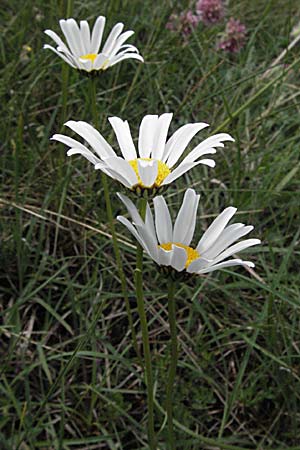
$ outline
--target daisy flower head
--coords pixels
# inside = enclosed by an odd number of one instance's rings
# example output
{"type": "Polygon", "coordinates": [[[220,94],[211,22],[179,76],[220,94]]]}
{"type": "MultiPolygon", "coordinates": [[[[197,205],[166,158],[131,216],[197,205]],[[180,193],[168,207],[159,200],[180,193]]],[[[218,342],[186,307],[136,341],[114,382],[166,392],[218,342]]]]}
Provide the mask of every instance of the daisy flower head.
{"type": "Polygon", "coordinates": [[[192,139],[198,132],[208,126],[206,123],[195,123],[183,125],[167,140],[167,136],[172,117],[171,112],[160,115],[146,115],[142,120],[139,128],[138,145],[138,151],[132,138],[128,122],[116,117],[112,117],[108,119],[116,135],[122,156],[118,156],[111,146],[94,127],[84,121],[68,121],[65,125],[84,139],[85,145],[67,136],[56,133],[51,139],[61,142],[70,147],[67,153],[68,156],[80,154],[90,161],[96,169],[101,170],[107,175],[116,180],[139,196],[150,197],[162,192],[169,184],[200,163],[214,168],[215,164],[213,159],[201,159],[204,155],[216,153],[216,147],[224,147],[223,141],[231,141],[235,140],[228,134],[222,133],[211,136],[204,140],[185,156],[179,164],[179,160],[192,139]]]}
{"type": "Polygon", "coordinates": [[[233,207],[228,207],[213,221],[195,246],[191,245],[196,225],[197,211],[200,196],[192,189],[188,189],[185,193],[183,201],[173,227],[169,209],[163,196],[158,196],[153,200],[154,206],[154,219],[149,204],[147,204],[145,220],[143,220],[133,202],[122,194],[118,194],[131,216],[132,222],[122,216],[118,216],[117,220],[124,224],[138,241],[145,251],[155,262],[163,273],[170,276],[176,280],[184,279],[193,274],[205,274],[222,268],[240,265],[248,267],[255,267],[252,262],[236,258],[228,259],[233,255],[251,246],[260,244],[260,239],[248,239],[234,243],[253,230],[253,226],[247,226],[242,223],[227,225],[237,210],[233,207]]]}
{"type": "Polygon", "coordinates": [[[81,71],[85,74],[91,76],[97,74],[100,70],[104,70],[126,59],[136,59],[142,62],[144,61],[138,50],[135,46],[128,44],[124,44],[127,39],[133,35],[135,31],[131,31],[122,32],[124,27],[124,23],[118,23],[113,27],[108,36],[104,45],[100,50],[104,31],[106,19],[104,16],[99,16],[96,20],[93,28],[91,31],[87,21],[83,20],[78,24],[73,18],[65,19],[61,19],[59,23],[66,42],[66,43],[53,31],[49,29],[45,30],[45,34],[52,38],[57,46],[56,48],[47,44],[43,45],[45,49],[50,49],[72,67],[81,71]]]}

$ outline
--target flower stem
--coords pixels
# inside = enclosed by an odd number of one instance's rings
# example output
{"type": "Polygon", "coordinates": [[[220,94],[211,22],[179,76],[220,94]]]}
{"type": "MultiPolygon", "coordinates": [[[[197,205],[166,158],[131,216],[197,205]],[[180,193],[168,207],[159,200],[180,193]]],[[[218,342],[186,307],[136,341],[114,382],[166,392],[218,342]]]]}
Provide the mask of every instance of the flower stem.
{"type": "MultiPolygon", "coordinates": [[[[128,318],[129,326],[131,333],[132,338],[133,346],[138,357],[139,361],[141,361],[140,353],[138,348],[136,334],[133,323],[133,319],[128,296],[127,291],[127,287],[126,278],[123,269],[120,251],[115,230],[114,219],[110,197],[109,188],[108,184],[107,177],[102,171],[101,174],[101,178],[105,201],[106,205],[107,217],[109,222],[113,245],[121,286],[123,297],[125,302],[125,306],[128,318]]],[[[97,110],[96,93],[96,79],[90,79],[90,91],[91,105],[94,125],[96,129],[98,129],[99,123],[97,110]]]]}
{"type": "Polygon", "coordinates": [[[178,357],[177,340],[176,322],[175,303],[174,299],[175,289],[175,284],[172,280],[168,286],[168,316],[170,329],[171,341],[171,354],[169,370],[167,383],[166,400],[167,421],[168,429],[168,446],[169,450],[175,450],[175,439],[173,427],[173,405],[172,401],[173,393],[173,389],[176,371],[178,357]]]}
{"type": "MultiPolygon", "coordinates": [[[[153,379],[151,357],[149,341],[148,325],[146,316],[143,289],[142,269],[143,269],[143,248],[138,244],[137,249],[137,258],[135,276],[135,282],[137,302],[138,311],[141,325],[145,365],[145,370],[147,390],[148,421],[148,432],[149,446],[150,450],[156,450],[157,446],[154,428],[154,409],[153,386],[153,379]]],[[[140,214],[143,220],[144,219],[146,210],[147,203],[145,199],[140,199],[140,214]]]]}

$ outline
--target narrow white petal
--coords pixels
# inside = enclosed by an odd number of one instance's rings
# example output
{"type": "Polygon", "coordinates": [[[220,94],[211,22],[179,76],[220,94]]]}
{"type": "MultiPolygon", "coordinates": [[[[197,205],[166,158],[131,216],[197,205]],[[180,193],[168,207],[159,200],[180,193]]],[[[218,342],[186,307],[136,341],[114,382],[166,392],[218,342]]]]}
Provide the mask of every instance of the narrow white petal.
{"type": "Polygon", "coordinates": [[[90,49],[90,53],[93,54],[98,54],[100,46],[101,46],[102,38],[106,20],[104,16],[100,16],[96,19],[92,32],[91,45],[90,49]]]}
{"type": "Polygon", "coordinates": [[[102,161],[101,164],[96,164],[95,169],[103,171],[108,176],[124,185],[125,187],[130,189],[132,186],[125,177],[118,172],[109,167],[102,161]]]}
{"type": "Polygon", "coordinates": [[[148,254],[149,254],[149,250],[144,241],[139,234],[135,228],[130,221],[126,218],[122,216],[117,216],[117,220],[121,223],[126,226],[126,227],[130,232],[136,238],[139,243],[148,254]]]}
{"type": "Polygon", "coordinates": [[[200,255],[207,251],[210,247],[210,246],[214,244],[226,226],[237,210],[236,208],[232,207],[228,207],[216,218],[205,232],[198,243],[197,250],[200,254],[200,255]]]}
{"type": "Polygon", "coordinates": [[[149,254],[155,262],[158,262],[158,245],[156,239],[154,239],[151,233],[146,229],[145,225],[141,226],[142,225],[136,225],[136,227],[140,235],[148,249],[149,254]]]}
{"type": "Polygon", "coordinates": [[[140,159],[138,161],[138,172],[141,179],[142,183],[145,187],[152,187],[157,177],[158,169],[158,165],[157,161],[144,161],[140,159]]]}
{"type": "Polygon", "coordinates": [[[101,163],[101,162],[91,151],[87,149],[85,150],[77,148],[71,148],[71,149],[67,151],[67,156],[70,156],[80,154],[83,156],[90,162],[95,166],[97,164],[101,163]]]}
{"type": "Polygon", "coordinates": [[[69,47],[74,55],[78,57],[82,56],[84,53],[84,49],[82,45],[80,35],[80,31],[78,26],[75,20],[71,18],[71,19],[64,20],[60,20],[60,25],[63,32],[67,41],[69,47]]]}
{"type": "Polygon", "coordinates": [[[117,23],[112,29],[110,33],[102,50],[102,52],[108,55],[110,55],[110,53],[113,49],[115,45],[116,41],[118,37],[122,31],[124,27],[124,24],[122,23],[117,23]]]}
{"type": "Polygon", "coordinates": [[[169,128],[173,115],[172,113],[167,113],[163,114],[158,118],[156,134],[154,142],[152,154],[152,158],[159,160],[162,160],[165,149],[168,132],[169,128]]]}
{"type": "Polygon", "coordinates": [[[157,240],[155,228],[152,212],[150,207],[148,203],[147,203],[145,219],[145,223],[146,227],[152,235],[154,240],[157,242],[157,240]]]}
{"type": "Polygon", "coordinates": [[[153,201],[155,213],[155,224],[158,240],[160,244],[172,242],[173,240],[173,230],[171,218],[168,207],[165,200],[162,196],[156,196],[153,201]]]}
{"type": "Polygon", "coordinates": [[[173,252],[173,250],[168,251],[160,247],[159,246],[158,255],[158,260],[159,265],[168,266],[172,265],[171,264],[171,260],[173,252]]]}
{"type": "Polygon", "coordinates": [[[133,160],[137,158],[137,155],[134,143],[131,134],[128,122],[121,119],[117,117],[111,117],[108,119],[116,135],[121,151],[123,155],[126,160],[133,160]]]}
{"type": "Polygon", "coordinates": [[[196,195],[195,191],[192,189],[188,189],[185,194],[182,205],[179,211],[174,225],[173,240],[175,242],[179,242],[188,246],[189,246],[191,241],[193,237],[194,232],[196,223],[197,211],[200,195],[196,195]]]}
{"type": "Polygon", "coordinates": [[[74,68],[78,68],[72,61],[71,63],[70,57],[66,56],[67,55],[63,53],[59,51],[58,51],[53,47],[47,44],[46,44],[42,47],[45,49],[49,49],[59,56],[62,59],[68,64],[72,67],[74,68]]]}
{"type": "Polygon", "coordinates": [[[142,56],[138,54],[134,53],[126,53],[125,55],[121,56],[118,55],[113,57],[110,62],[109,65],[111,67],[120,62],[124,60],[131,59],[136,59],[142,62],[144,62],[144,60],[142,56]]]}
{"type": "Polygon", "coordinates": [[[197,146],[193,151],[188,154],[184,161],[187,162],[192,162],[197,160],[197,159],[205,154],[209,154],[216,153],[216,152],[215,148],[220,147],[224,147],[224,145],[222,141],[234,141],[234,140],[229,134],[223,133],[219,133],[221,134],[214,135],[206,139],[197,146]]]}
{"type": "Polygon", "coordinates": [[[218,255],[218,257],[214,259],[214,264],[215,264],[229,257],[235,253],[242,251],[251,246],[257,245],[261,243],[262,242],[258,239],[248,239],[246,240],[233,245],[218,255]]]}
{"type": "Polygon", "coordinates": [[[136,175],[133,169],[127,161],[120,157],[108,157],[110,158],[105,158],[105,162],[109,168],[121,174],[121,176],[128,180],[128,182],[131,186],[131,187],[137,184],[138,180],[136,175]]]}
{"type": "Polygon", "coordinates": [[[209,125],[205,123],[196,123],[194,124],[187,124],[178,129],[168,141],[166,145],[165,154],[164,152],[163,161],[171,168],[175,164],[181,156],[192,139],[198,132],[209,125]]]}
{"type": "Polygon", "coordinates": [[[93,64],[93,69],[96,70],[104,69],[108,63],[108,58],[106,54],[100,53],[96,58],[93,64]]]}
{"type": "Polygon", "coordinates": [[[64,135],[60,134],[54,134],[50,139],[50,140],[54,140],[62,143],[70,147],[71,148],[76,148],[81,149],[84,151],[89,149],[82,144],[74,139],[64,135]]]}
{"type": "Polygon", "coordinates": [[[188,266],[187,271],[189,273],[197,273],[201,270],[209,266],[209,264],[213,261],[203,258],[204,257],[200,257],[200,258],[195,260],[188,266]]]}
{"type": "Polygon", "coordinates": [[[234,266],[242,265],[242,266],[251,268],[255,267],[254,263],[253,263],[249,261],[245,261],[238,259],[234,259],[218,264],[202,269],[201,269],[196,273],[200,274],[204,274],[207,273],[224,268],[234,266]]]}
{"type": "Polygon", "coordinates": [[[116,155],[112,148],[108,143],[96,129],[92,126],[86,122],[82,121],[69,121],[64,124],[74,131],[88,142],[93,148],[101,158],[111,157],[115,157],[116,155]]]}
{"type": "Polygon", "coordinates": [[[212,160],[211,160],[202,160],[191,163],[183,163],[183,162],[175,169],[165,178],[162,184],[163,185],[169,184],[177,179],[185,173],[200,164],[207,164],[208,161],[212,164],[209,165],[214,168],[215,162],[212,160]]]}
{"type": "Polygon", "coordinates": [[[115,43],[114,47],[110,53],[110,57],[112,57],[116,55],[121,48],[125,41],[134,34],[134,31],[130,30],[128,31],[123,33],[119,36],[115,42],[115,43]]]}
{"type": "Polygon", "coordinates": [[[91,46],[91,42],[90,29],[88,22],[86,20],[82,20],[81,22],[80,20],[80,26],[81,38],[82,44],[84,48],[84,53],[87,54],[91,53],[90,50],[91,46]]]}
{"type": "Polygon", "coordinates": [[[234,224],[225,228],[217,240],[203,255],[208,258],[213,258],[217,257],[220,253],[236,241],[247,234],[253,230],[254,226],[246,226],[243,224],[234,224]]]}
{"type": "Polygon", "coordinates": [[[185,268],[185,266],[187,258],[187,254],[185,249],[177,246],[173,244],[171,262],[171,266],[180,272],[181,271],[185,268]]]}
{"type": "Polygon", "coordinates": [[[138,142],[139,154],[141,158],[149,158],[153,150],[153,146],[155,139],[156,132],[158,120],[158,115],[146,115],[142,120],[139,131],[139,138],[138,142]]]}
{"type": "Polygon", "coordinates": [[[62,50],[63,51],[67,53],[70,53],[70,51],[69,49],[62,40],[54,31],[48,29],[44,31],[45,34],[52,38],[55,42],[62,50]]]}
{"type": "Polygon", "coordinates": [[[117,193],[117,195],[126,207],[132,219],[133,223],[140,225],[144,225],[144,223],[136,207],[132,201],[126,196],[120,193],[117,193]]]}

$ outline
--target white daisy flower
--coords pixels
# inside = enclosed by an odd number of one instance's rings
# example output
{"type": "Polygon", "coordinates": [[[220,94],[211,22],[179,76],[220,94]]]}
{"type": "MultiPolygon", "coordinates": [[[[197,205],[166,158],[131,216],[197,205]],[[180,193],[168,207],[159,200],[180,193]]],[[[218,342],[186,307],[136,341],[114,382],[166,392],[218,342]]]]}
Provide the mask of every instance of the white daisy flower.
{"type": "Polygon", "coordinates": [[[108,119],[116,135],[122,155],[122,157],[118,156],[113,149],[97,130],[87,123],[82,121],[68,121],[65,125],[82,137],[90,147],[92,151],[85,145],[65,135],[55,134],[51,139],[61,142],[70,147],[67,153],[68,156],[76,154],[80,154],[90,161],[94,166],[139,195],[154,195],[188,171],[199,164],[203,164],[212,167],[216,166],[213,159],[200,159],[203,155],[216,153],[216,147],[224,147],[223,141],[235,141],[229,134],[222,133],[211,136],[198,145],[178,164],[179,159],[192,139],[199,131],[209,125],[205,123],[199,123],[187,124],[181,127],[167,140],[168,131],[172,118],[171,112],[160,115],[146,115],[140,125],[137,151],[132,138],[128,122],[114,116],[108,119]]]}
{"type": "Polygon", "coordinates": [[[124,44],[127,39],[134,34],[134,31],[127,31],[123,33],[124,23],[117,23],[112,29],[101,51],[100,50],[105,24],[106,18],[100,15],[95,22],[92,32],[87,21],[80,21],[80,27],[73,18],[59,21],[60,26],[66,40],[66,45],[62,40],[54,31],[46,29],[45,33],[55,41],[58,47],[55,48],[47,44],[43,47],[53,51],[67,63],[74,68],[93,74],[100,70],[104,70],[126,59],[133,58],[143,62],[143,58],[139,53],[138,49],[132,45],[124,44]]]}
{"type": "Polygon", "coordinates": [[[173,227],[169,210],[163,196],[158,196],[153,200],[155,216],[154,220],[148,203],[144,222],[132,201],[122,194],[118,194],[120,198],[127,208],[132,219],[132,223],[126,218],[120,215],[116,219],[125,225],[138,241],[145,251],[161,268],[164,273],[172,274],[177,280],[180,275],[195,274],[204,274],[227,267],[239,265],[250,267],[255,267],[252,262],[239,259],[227,259],[233,255],[251,246],[260,244],[260,239],[249,239],[233,244],[251,231],[253,227],[239,223],[228,225],[228,223],[238,209],[231,207],[226,208],[212,223],[204,233],[196,246],[191,246],[196,224],[197,211],[200,195],[197,195],[193,189],[188,189],[185,193],[183,202],[173,227]]]}

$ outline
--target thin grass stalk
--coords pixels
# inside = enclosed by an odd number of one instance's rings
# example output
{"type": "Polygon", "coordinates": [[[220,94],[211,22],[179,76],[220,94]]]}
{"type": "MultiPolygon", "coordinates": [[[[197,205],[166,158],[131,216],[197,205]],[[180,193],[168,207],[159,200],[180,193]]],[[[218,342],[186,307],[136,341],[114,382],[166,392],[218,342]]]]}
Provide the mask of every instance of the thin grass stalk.
{"type": "Polygon", "coordinates": [[[168,431],[168,450],[175,450],[176,446],[175,443],[175,439],[173,423],[173,392],[178,356],[177,330],[176,329],[176,313],[174,297],[175,295],[175,283],[171,280],[168,286],[168,316],[170,331],[171,340],[170,359],[168,376],[166,394],[167,427],[168,431]]]}
{"type": "MultiPolygon", "coordinates": [[[[132,338],[133,346],[140,362],[141,362],[141,359],[138,347],[135,329],[134,329],[132,313],[127,292],[127,284],[126,279],[123,268],[120,251],[116,235],[113,212],[110,197],[109,188],[108,184],[107,177],[102,171],[101,173],[101,180],[103,188],[106,206],[107,216],[109,222],[112,238],[113,245],[121,286],[123,297],[125,302],[125,306],[127,314],[129,326],[131,333],[132,338]]],[[[91,103],[94,125],[97,130],[99,126],[99,120],[97,111],[96,92],[96,79],[90,79],[90,93],[91,103]]]]}
{"type": "MultiPolygon", "coordinates": [[[[145,362],[145,371],[147,391],[148,422],[148,437],[150,450],[156,450],[157,446],[154,425],[154,408],[153,385],[153,378],[151,357],[149,339],[148,327],[145,309],[143,290],[143,250],[142,248],[138,243],[137,248],[136,269],[134,274],[138,311],[140,320],[142,335],[143,346],[145,362]]],[[[147,201],[144,199],[140,199],[140,215],[144,221],[146,211],[147,201]]]]}

